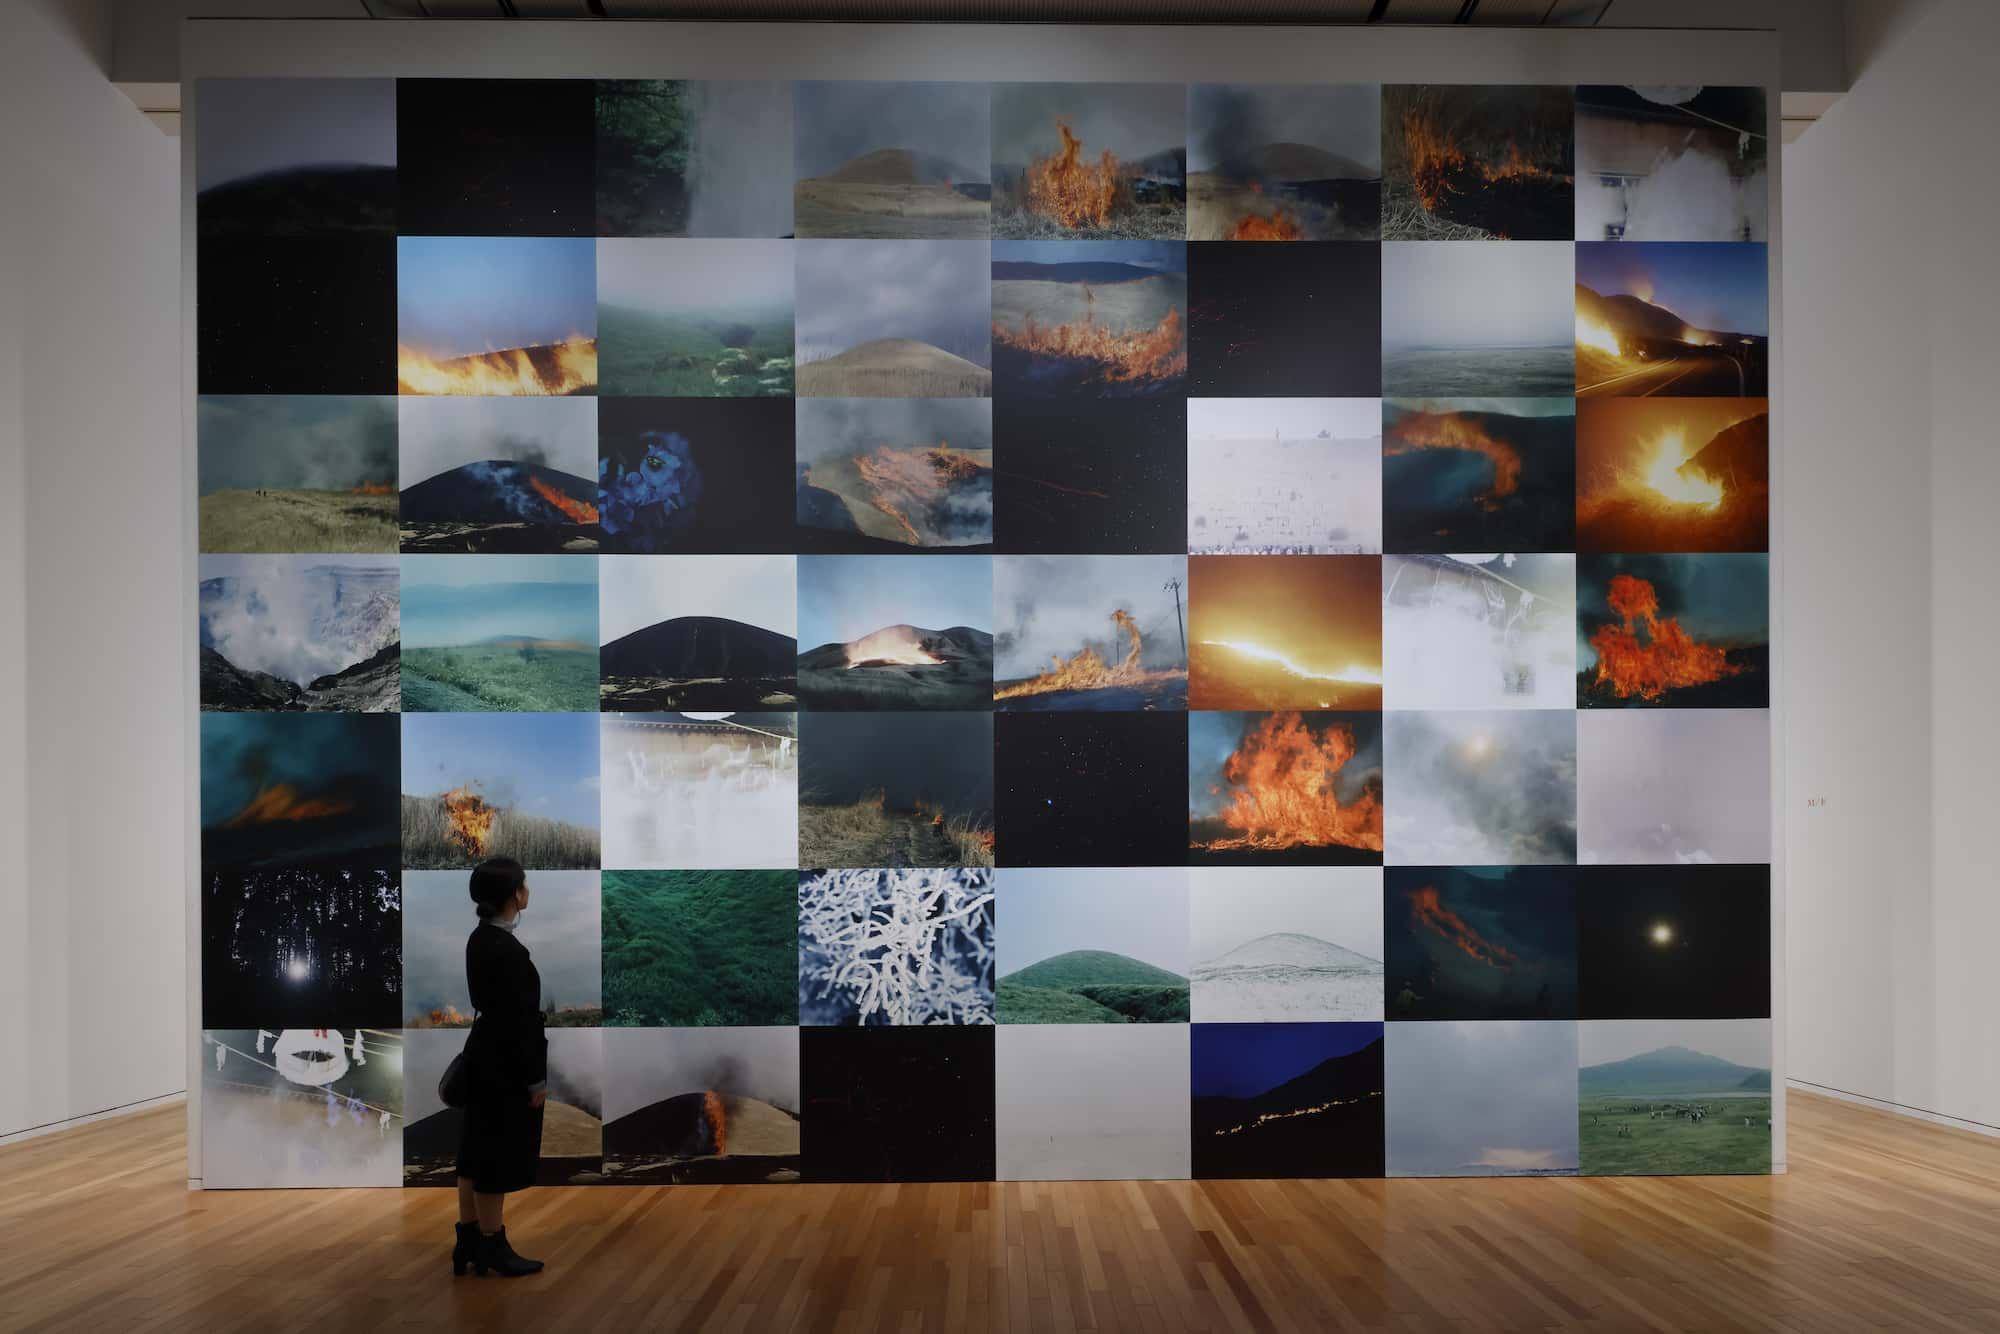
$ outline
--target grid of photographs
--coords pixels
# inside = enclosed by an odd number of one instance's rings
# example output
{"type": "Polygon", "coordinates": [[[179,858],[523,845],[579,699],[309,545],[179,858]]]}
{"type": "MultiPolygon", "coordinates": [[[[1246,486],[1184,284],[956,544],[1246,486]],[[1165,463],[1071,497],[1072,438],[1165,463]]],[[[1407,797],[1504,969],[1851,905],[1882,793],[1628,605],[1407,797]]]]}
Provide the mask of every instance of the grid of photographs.
{"type": "Polygon", "coordinates": [[[520,859],[536,895],[518,933],[540,967],[551,1064],[542,1181],[584,1183],[1768,1172],[1771,1158],[1767,95],[1761,88],[253,79],[199,83],[197,395],[205,1177],[210,1185],[448,1184],[459,1122],[434,1089],[472,1018],[462,972],[467,870],[490,855],[520,859]]]}

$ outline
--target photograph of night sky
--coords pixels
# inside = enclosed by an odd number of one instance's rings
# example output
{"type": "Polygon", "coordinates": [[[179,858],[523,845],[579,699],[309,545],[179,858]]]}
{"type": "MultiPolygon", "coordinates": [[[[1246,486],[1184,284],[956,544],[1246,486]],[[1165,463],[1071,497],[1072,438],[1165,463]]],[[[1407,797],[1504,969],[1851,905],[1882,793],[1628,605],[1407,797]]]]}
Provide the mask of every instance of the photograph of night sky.
{"type": "Polygon", "coordinates": [[[1684,1019],[1757,1018],[1771,1015],[1770,924],[1770,870],[1766,865],[1716,865],[1577,868],[1576,887],[1579,1013],[1585,1019],[1679,1018],[1684,1019]]]}

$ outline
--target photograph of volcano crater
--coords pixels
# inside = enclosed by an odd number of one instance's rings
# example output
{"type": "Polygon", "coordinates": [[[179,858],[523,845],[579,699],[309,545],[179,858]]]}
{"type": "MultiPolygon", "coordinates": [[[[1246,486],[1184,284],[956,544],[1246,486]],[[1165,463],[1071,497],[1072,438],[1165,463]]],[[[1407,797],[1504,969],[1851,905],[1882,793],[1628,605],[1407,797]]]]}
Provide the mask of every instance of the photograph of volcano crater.
{"type": "Polygon", "coordinates": [[[596,481],[596,405],[583,399],[405,398],[398,404],[401,549],[406,553],[514,554],[595,552],[602,538],[596,481]]]}

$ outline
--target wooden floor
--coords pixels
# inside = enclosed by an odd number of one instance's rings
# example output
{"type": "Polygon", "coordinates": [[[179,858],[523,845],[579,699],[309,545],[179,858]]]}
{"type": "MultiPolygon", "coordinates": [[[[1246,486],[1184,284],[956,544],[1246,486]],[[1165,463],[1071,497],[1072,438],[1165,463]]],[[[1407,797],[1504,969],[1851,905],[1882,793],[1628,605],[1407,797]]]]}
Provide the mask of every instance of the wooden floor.
{"type": "Polygon", "coordinates": [[[0,1330],[370,1331],[410,1326],[547,1333],[652,1328],[744,1331],[1059,1330],[1776,1330],[1831,1334],[1852,1330],[2000,1331],[2000,1141],[1793,1093],[1788,1177],[1763,1178],[620,1188],[536,1190],[516,1198],[508,1230],[523,1251],[549,1261],[545,1275],[512,1282],[451,1278],[446,1260],[455,1203],[449,1191],[186,1192],[181,1108],[162,1109],[0,1149],[0,1330]]]}

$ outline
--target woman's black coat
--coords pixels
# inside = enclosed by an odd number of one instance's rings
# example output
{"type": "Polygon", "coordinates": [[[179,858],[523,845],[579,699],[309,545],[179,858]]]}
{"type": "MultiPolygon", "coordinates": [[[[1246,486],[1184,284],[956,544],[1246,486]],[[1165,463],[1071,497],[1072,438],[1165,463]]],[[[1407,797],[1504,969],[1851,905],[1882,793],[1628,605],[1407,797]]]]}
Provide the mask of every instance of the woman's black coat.
{"type": "Polygon", "coordinates": [[[483,921],[468,938],[466,950],[467,980],[476,1017],[465,1047],[470,1094],[464,1115],[457,1175],[472,1179],[480,1193],[505,1193],[533,1185],[539,1161],[543,1112],[530,1104],[532,1088],[545,1082],[547,1045],[540,1008],[541,981],[527,949],[508,931],[483,921]]]}

